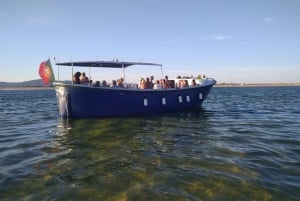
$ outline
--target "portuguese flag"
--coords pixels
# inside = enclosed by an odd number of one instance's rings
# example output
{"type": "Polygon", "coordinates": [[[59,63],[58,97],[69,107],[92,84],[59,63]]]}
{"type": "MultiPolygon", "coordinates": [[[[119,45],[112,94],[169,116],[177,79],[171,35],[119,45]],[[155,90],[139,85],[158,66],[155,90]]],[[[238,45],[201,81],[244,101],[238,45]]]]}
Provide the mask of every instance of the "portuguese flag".
{"type": "Polygon", "coordinates": [[[45,84],[49,84],[49,82],[53,82],[55,80],[54,75],[51,64],[50,59],[48,59],[48,60],[41,63],[39,69],[39,74],[44,83],[45,84]]]}

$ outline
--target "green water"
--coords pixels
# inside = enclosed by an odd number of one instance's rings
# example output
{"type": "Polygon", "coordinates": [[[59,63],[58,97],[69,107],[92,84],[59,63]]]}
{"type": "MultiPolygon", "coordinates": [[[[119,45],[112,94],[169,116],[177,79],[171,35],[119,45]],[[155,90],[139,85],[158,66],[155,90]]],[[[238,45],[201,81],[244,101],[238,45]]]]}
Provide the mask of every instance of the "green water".
{"type": "MultiPolygon", "coordinates": [[[[238,104],[236,99],[238,95],[225,89],[216,89],[201,110],[135,118],[60,120],[53,111],[56,107],[55,96],[48,91],[36,93],[36,101],[29,102],[37,91],[25,98],[21,95],[24,105],[19,104],[19,110],[3,110],[7,117],[13,113],[18,116],[16,120],[2,117],[2,123],[0,141],[0,200],[121,200],[239,200],[298,200],[300,175],[299,166],[300,142],[299,135],[299,106],[290,104],[285,100],[285,110],[266,103],[257,103],[252,97],[260,93],[252,90],[253,95],[238,104]],[[293,113],[298,119],[290,118],[293,113]],[[45,108],[49,113],[45,117],[45,108]],[[229,104],[228,100],[235,104],[229,104]]],[[[15,95],[21,92],[14,92],[7,104],[13,101],[21,101],[15,95]]],[[[2,100],[9,98],[6,93],[2,100]]]]}

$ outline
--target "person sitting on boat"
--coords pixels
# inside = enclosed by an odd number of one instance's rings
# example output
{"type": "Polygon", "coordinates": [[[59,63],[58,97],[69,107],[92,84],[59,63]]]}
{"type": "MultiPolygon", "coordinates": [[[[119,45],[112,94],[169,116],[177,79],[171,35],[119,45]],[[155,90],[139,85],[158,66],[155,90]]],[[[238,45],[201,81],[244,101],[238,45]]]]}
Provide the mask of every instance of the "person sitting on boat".
{"type": "Polygon", "coordinates": [[[121,78],[117,80],[117,86],[123,88],[124,88],[124,84],[123,83],[124,79],[122,78],[121,78]]]}
{"type": "Polygon", "coordinates": [[[180,80],[179,81],[179,88],[184,88],[188,87],[188,81],[183,79],[182,79],[180,80]]]}
{"type": "Polygon", "coordinates": [[[162,87],[159,80],[156,80],[156,82],[153,87],[153,89],[162,89],[162,87]]]}
{"type": "Polygon", "coordinates": [[[100,82],[98,81],[97,80],[93,86],[98,87],[100,86],[100,82]]]}
{"type": "Polygon", "coordinates": [[[181,88],[182,88],[182,84],[183,86],[182,81],[184,80],[181,79],[179,80],[178,81],[178,86],[176,87],[181,88]]]}
{"type": "Polygon", "coordinates": [[[87,78],[85,72],[84,71],[81,75],[80,79],[80,83],[86,85],[90,84],[89,83],[89,81],[88,76],[87,78]]]}
{"type": "Polygon", "coordinates": [[[107,83],[106,80],[103,80],[102,83],[102,87],[107,87],[107,83]]]}
{"type": "Polygon", "coordinates": [[[165,87],[163,88],[167,89],[170,88],[170,82],[169,84],[168,76],[165,76],[165,87]]]}
{"type": "Polygon", "coordinates": [[[160,85],[161,85],[163,89],[166,89],[166,83],[165,85],[166,80],[165,79],[161,79],[160,81],[160,85]]]}
{"type": "Polygon", "coordinates": [[[194,78],[192,81],[192,87],[195,87],[196,86],[196,82],[194,78]]]}
{"type": "Polygon", "coordinates": [[[117,87],[117,83],[116,80],[112,80],[112,86],[110,86],[114,88],[117,87]]]}
{"type": "Polygon", "coordinates": [[[186,88],[189,87],[188,80],[183,80],[182,85],[183,83],[182,88],[186,88]]]}
{"type": "Polygon", "coordinates": [[[146,80],[145,82],[144,78],[141,78],[139,86],[140,89],[145,89],[146,87],[146,80]]]}
{"type": "Polygon", "coordinates": [[[150,79],[151,89],[153,89],[155,83],[154,80],[154,76],[150,76],[150,79]]]}
{"type": "Polygon", "coordinates": [[[169,89],[170,87],[170,83],[168,79],[162,79],[161,82],[162,88],[165,89],[169,89]]]}
{"type": "Polygon", "coordinates": [[[152,89],[153,88],[152,85],[152,81],[151,83],[149,77],[146,78],[145,89],[152,89]]]}
{"type": "Polygon", "coordinates": [[[80,72],[76,72],[73,77],[73,78],[72,82],[73,80],[73,84],[80,84],[80,79],[81,73],[80,72]]]}

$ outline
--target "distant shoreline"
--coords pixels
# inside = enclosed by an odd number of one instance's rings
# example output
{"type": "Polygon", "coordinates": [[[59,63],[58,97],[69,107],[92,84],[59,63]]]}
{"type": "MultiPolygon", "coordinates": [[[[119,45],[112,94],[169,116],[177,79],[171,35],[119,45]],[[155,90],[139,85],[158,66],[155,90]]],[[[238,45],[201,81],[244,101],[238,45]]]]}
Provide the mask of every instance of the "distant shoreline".
{"type": "MultiPolygon", "coordinates": [[[[251,84],[233,83],[222,83],[214,85],[214,87],[281,87],[296,86],[300,86],[300,83],[255,83],[251,84]]],[[[30,86],[26,87],[27,86],[19,86],[21,87],[15,86],[17,87],[0,87],[0,91],[3,90],[52,90],[56,89],[52,86],[38,86],[34,87],[30,86]]]]}
{"type": "Polygon", "coordinates": [[[255,83],[251,84],[247,83],[249,84],[241,83],[222,83],[214,85],[214,87],[278,87],[295,86],[300,86],[300,83],[255,83]]]}
{"type": "Polygon", "coordinates": [[[0,87],[0,91],[3,90],[54,90],[54,87],[27,87],[21,86],[23,87],[0,87]]]}

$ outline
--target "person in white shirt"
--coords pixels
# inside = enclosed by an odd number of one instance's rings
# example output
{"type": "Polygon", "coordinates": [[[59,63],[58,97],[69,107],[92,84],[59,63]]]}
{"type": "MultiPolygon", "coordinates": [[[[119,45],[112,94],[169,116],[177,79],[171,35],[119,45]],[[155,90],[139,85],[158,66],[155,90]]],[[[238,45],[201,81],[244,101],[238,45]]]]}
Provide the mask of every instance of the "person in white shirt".
{"type": "Polygon", "coordinates": [[[87,78],[85,72],[84,71],[81,75],[80,79],[80,83],[82,84],[89,85],[89,81],[88,76],[87,78]]]}
{"type": "Polygon", "coordinates": [[[156,82],[153,87],[153,89],[162,89],[162,85],[161,87],[160,82],[159,80],[156,80],[156,82]]]}

